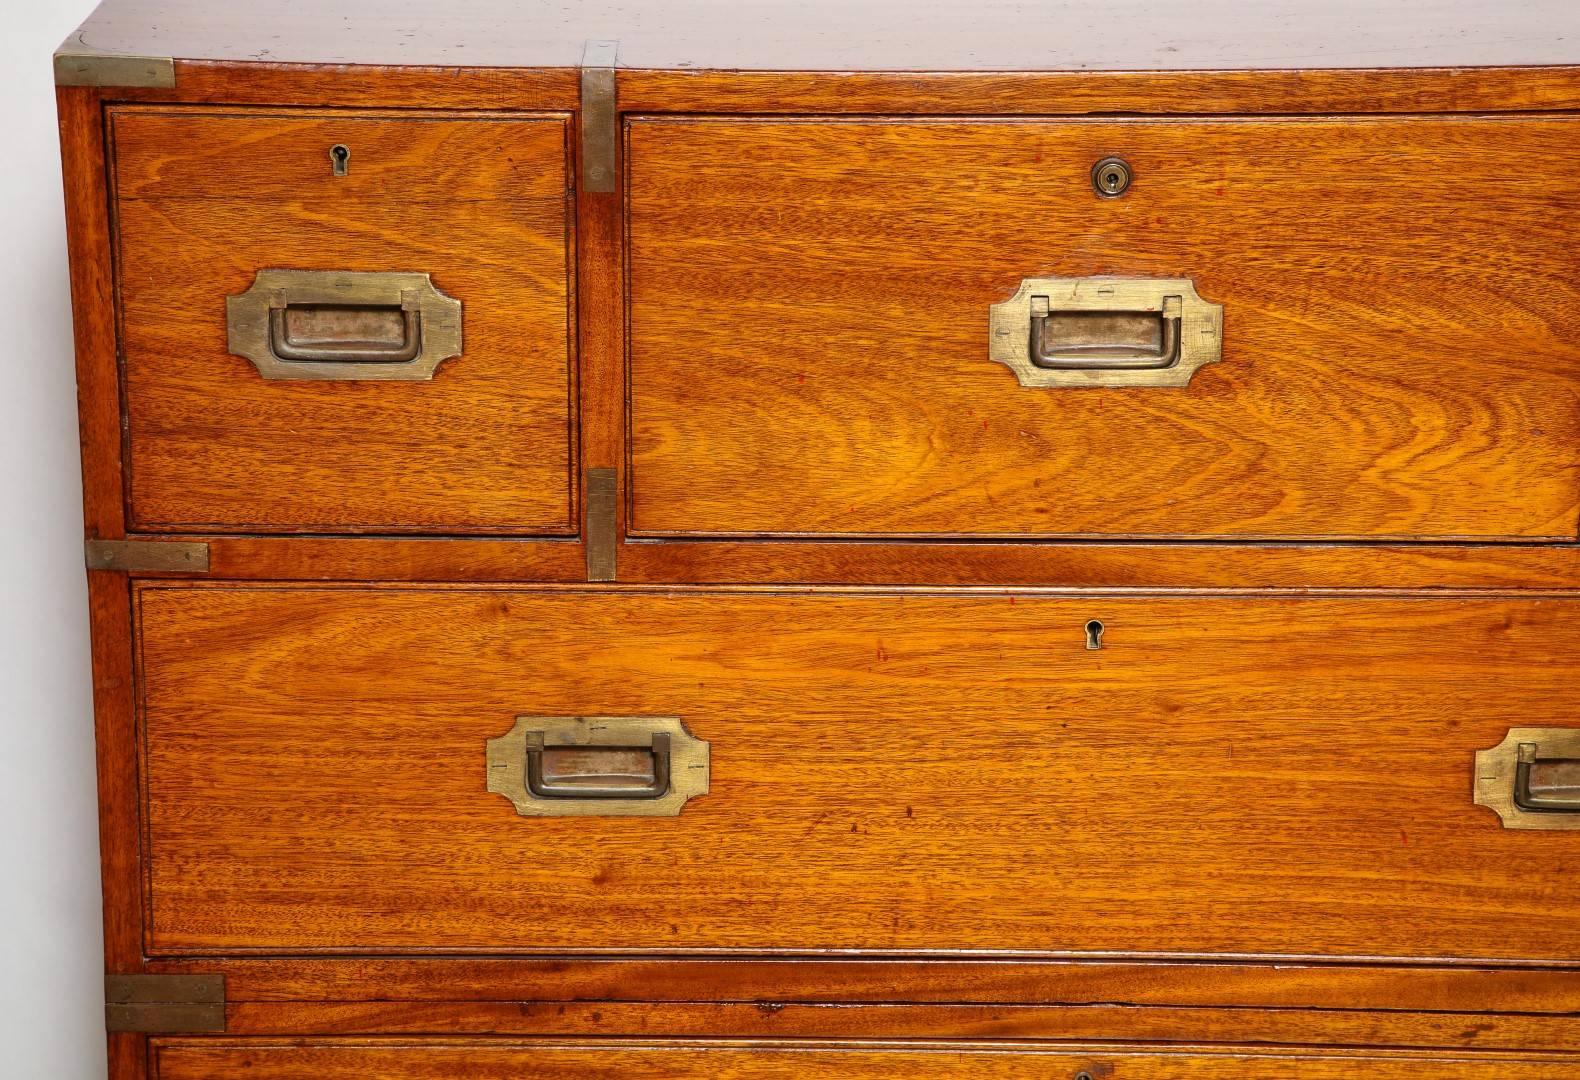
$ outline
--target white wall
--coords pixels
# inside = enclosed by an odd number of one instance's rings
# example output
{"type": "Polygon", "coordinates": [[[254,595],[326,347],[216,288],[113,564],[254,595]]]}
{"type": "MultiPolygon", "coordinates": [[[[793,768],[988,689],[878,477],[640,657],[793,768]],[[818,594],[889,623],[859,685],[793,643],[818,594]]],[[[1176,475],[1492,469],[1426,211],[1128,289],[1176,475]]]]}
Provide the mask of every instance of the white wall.
{"type": "Polygon", "coordinates": [[[7,1080],[95,1080],[104,1076],[102,955],[93,746],[73,359],[51,53],[93,7],[93,0],[0,0],[0,466],[0,1078],[7,1080]]]}

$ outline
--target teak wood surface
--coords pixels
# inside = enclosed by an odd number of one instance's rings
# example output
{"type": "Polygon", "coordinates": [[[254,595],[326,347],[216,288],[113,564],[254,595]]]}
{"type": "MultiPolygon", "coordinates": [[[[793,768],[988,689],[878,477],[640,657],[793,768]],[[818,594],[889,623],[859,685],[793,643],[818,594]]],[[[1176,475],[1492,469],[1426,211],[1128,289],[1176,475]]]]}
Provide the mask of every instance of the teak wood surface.
{"type": "Polygon", "coordinates": [[[1580,140],[1572,119],[1451,118],[1072,123],[635,118],[627,133],[633,534],[1210,536],[1574,539],[1580,512],[1577,472],[1580,291],[1565,276],[1580,185],[1508,168],[1580,140]],[[986,356],[987,310],[1030,277],[1190,277],[1203,298],[1224,305],[1224,355],[1184,388],[1027,388],[986,356]],[[1127,159],[1137,178],[1126,197],[1104,201],[1092,193],[1091,165],[1111,153],[1127,159]]]}
{"type": "Polygon", "coordinates": [[[565,117],[364,116],[324,113],[156,110],[123,107],[111,111],[127,420],[128,521],[136,528],[167,531],[500,532],[573,534],[575,437],[570,275],[574,263],[565,117]],[[463,304],[463,354],[442,364],[431,382],[268,381],[226,346],[225,297],[249,289],[258,269],[420,271],[463,304]],[[328,150],[338,143],[351,148],[348,176],[334,177],[328,150]]]}
{"type": "Polygon", "coordinates": [[[74,42],[174,59],[174,87],[59,90],[89,538],[208,542],[213,589],[90,572],[107,969],[226,975],[226,1038],[109,1035],[112,1080],[543,1075],[1264,1077],[1543,1078],[1575,1073],[1580,982],[1571,834],[1510,833],[1470,801],[1470,754],[1516,723],[1567,725],[1576,630],[1574,182],[1558,167],[1580,106],[1580,8],[1555,0],[1505,7],[1449,0],[1422,11],[1367,3],[947,4],[923,21],[890,3],[475,4],[441,14],[356,0],[220,10],[197,0],[109,0],[74,42]],[[985,308],[1029,274],[1164,271],[1229,304],[1229,356],[1164,406],[1124,392],[1049,420],[986,354],[985,308]],[[467,353],[428,384],[267,385],[224,347],[223,296],[287,258],[306,268],[422,269],[467,303],[467,353]],[[550,697],[565,709],[680,711],[715,746],[716,790],[671,821],[527,822],[482,789],[482,741],[550,697]],[[579,66],[589,39],[617,39],[619,191],[580,192],[579,66]],[[620,472],[618,590],[554,588],[584,580],[583,468],[620,472]],[[1137,186],[1113,204],[1080,187],[1097,150],[1133,156],[1137,186]],[[354,133],[351,176],[328,175],[335,132],[354,133]],[[861,307],[881,317],[840,348],[826,338],[861,307]],[[1015,490],[1029,476],[1066,485],[1058,504],[1015,490]],[[1097,455],[1110,496],[1069,483],[1097,455]],[[1080,624],[1105,618],[1105,649],[1085,652],[1080,624]],[[887,260],[910,291],[878,289],[887,260]]]}
{"type": "Polygon", "coordinates": [[[1560,962],[1580,952],[1575,833],[1512,833],[1471,801],[1472,757],[1516,726],[1566,726],[1573,709],[1569,670],[1580,643],[1580,606],[1570,599],[1289,599],[685,593],[149,586],[138,591],[149,950],[157,955],[391,951],[619,952],[790,951],[1090,953],[1560,962]],[[516,715],[678,716],[713,748],[712,790],[674,819],[524,819],[484,786],[483,741],[507,731],[516,715]],[[1104,622],[1103,649],[1088,650],[1085,623],[1104,622]]]}
{"type": "Polygon", "coordinates": [[[313,1041],[300,1044],[159,1038],[153,1046],[154,1080],[225,1080],[242,1074],[254,1080],[432,1080],[511,1080],[527,1074],[538,1080],[588,1080],[617,1077],[674,1080],[789,1080],[810,1075],[835,1075],[853,1080],[957,1080],[1045,1080],[1049,1077],[1084,1076],[1096,1080],[1332,1080],[1362,1075],[1377,1080],[1474,1080],[1494,1073],[1509,1080],[1561,1080],[1571,1075],[1578,1061],[1570,1056],[1359,1054],[1210,1049],[1171,1053],[1098,1045],[996,1047],[982,1044],[802,1044],[774,1045],[636,1042],[573,1044],[433,1040],[416,1042],[313,1041]]]}

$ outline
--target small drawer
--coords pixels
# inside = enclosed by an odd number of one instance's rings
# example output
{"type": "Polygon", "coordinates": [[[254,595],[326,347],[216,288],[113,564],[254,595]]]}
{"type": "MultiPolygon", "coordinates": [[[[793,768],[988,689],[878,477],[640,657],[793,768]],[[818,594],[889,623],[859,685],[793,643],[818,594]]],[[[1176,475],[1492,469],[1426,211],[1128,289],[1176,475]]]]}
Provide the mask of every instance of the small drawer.
{"type": "Polygon", "coordinates": [[[1580,174],[1544,166],[1580,151],[1580,119],[1539,117],[1026,120],[633,118],[628,125],[631,525],[634,535],[970,538],[1574,539],[1580,514],[1580,280],[1573,274],[1580,174]]]}
{"type": "Polygon", "coordinates": [[[222,111],[125,106],[110,110],[124,386],[128,527],[139,531],[184,531],[568,534],[574,532],[573,385],[569,310],[570,208],[567,187],[567,121],[564,116],[397,115],[265,110],[222,111]]]}
{"type": "Polygon", "coordinates": [[[1571,1055],[1388,1053],[1261,1049],[1169,1050],[1071,1046],[1048,1047],[913,1043],[852,1046],[824,1043],[764,1043],[755,1045],[624,1041],[604,1045],[470,1040],[426,1040],[391,1043],[295,1040],[288,1044],[269,1041],[157,1039],[152,1052],[154,1080],[374,1080],[515,1080],[521,1076],[568,1080],[792,1080],[803,1077],[839,1077],[845,1080],[1287,1080],[1485,1080],[1571,1080],[1580,1060],[1571,1055]]]}
{"type": "Polygon", "coordinates": [[[1580,957],[1580,801],[1547,778],[1526,783],[1550,808],[1514,815],[1520,768],[1492,751],[1510,746],[1549,766],[1575,759],[1580,600],[940,595],[400,588],[143,584],[137,591],[149,952],[155,956],[446,950],[530,954],[833,950],[874,954],[1024,953],[1573,962],[1580,957]]]}

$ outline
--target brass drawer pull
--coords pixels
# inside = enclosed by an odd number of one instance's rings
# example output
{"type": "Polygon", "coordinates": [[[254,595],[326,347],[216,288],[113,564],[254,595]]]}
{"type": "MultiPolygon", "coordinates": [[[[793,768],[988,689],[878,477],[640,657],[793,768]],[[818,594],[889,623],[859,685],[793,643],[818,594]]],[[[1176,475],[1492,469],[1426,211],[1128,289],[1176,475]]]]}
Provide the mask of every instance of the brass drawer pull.
{"type": "Polygon", "coordinates": [[[1580,758],[1542,759],[1537,757],[1539,750],[1538,744],[1522,744],[1517,765],[1514,800],[1521,811],[1575,813],[1580,812],[1580,758]]]}
{"type": "Polygon", "coordinates": [[[1563,830],[1580,829],[1580,728],[1513,728],[1497,747],[1477,752],[1474,803],[1490,807],[1500,816],[1506,828],[1563,830]]]}
{"type": "Polygon", "coordinates": [[[689,799],[709,791],[709,743],[691,737],[677,717],[564,717],[520,716],[508,734],[487,741],[487,790],[507,796],[522,816],[675,816],[689,799]]]}
{"type": "Polygon", "coordinates": [[[265,380],[366,380],[419,381],[431,379],[440,362],[461,353],[461,302],[438,291],[426,273],[378,273],[260,270],[248,291],[226,298],[229,351],[251,361],[265,380]]]}
{"type": "Polygon", "coordinates": [[[1014,298],[990,307],[990,358],[1010,367],[1023,387],[1074,386],[1186,386],[1199,368],[1222,358],[1222,306],[1202,301],[1189,279],[1047,278],[1023,280],[1014,298]]]}
{"type": "Polygon", "coordinates": [[[1031,332],[1031,362],[1039,368],[1070,370],[1141,370],[1173,367],[1180,360],[1180,296],[1165,296],[1161,312],[1051,312],[1047,297],[1032,297],[1031,332]]]}
{"type": "Polygon", "coordinates": [[[645,799],[661,797],[668,792],[670,783],[670,735],[664,732],[653,733],[649,747],[544,746],[542,733],[529,732],[526,741],[527,769],[527,789],[534,798],[590,798],[645,799]]]}
{"type": "Polygon", "coordinates": [[[414,300],[404,299],[400,308],[319,305],[292,307],[282,305],[270,309],[270,347],[275,356],[287,361],[310,363],[406,363],[416,359],[421,350],[421,317],[414,300]],[[400,332],[397,338],[387,333],[392,320],[400,332]]]}

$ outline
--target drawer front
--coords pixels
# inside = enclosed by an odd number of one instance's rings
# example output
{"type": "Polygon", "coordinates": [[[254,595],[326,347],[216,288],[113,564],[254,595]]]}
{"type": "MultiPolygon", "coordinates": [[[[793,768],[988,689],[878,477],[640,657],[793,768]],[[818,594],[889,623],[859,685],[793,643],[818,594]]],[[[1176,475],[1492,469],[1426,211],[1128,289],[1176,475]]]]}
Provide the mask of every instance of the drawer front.
{"type": "Polygon", "coordinates": [[[128,107],[111,110],[125,391],[129,526],[144,530],[573,533],[572,387],[568,305],[569,229],[565,118],[254,111],[217,112],[128,107]],[[335,146],[345,147],[344,175],[336,175],[335,146]]]}
{"type": "MultiPolygon", "coordinates": [[[[1580,121],[1567,117],[1028,122],[1018,121],[637,119],[628,124],[632,522],[635,533],[979,537],[1130,536],[1573,539],[1580,510],[1575,447],[1580,435],[1580,287],[1571,273],[1580,175],[1535,166],[1580,149],[1580,121]],[[1189,279],[1205,302],[1222,306],[1221,360],[1198,369],[1187,386],[1022,386],[1011,368],[989,359],[989,306],[1011,299],[1025,278],[1189,279]],[[1097,197],[1092,168],[1109,155],[1127,161],[1134,180],[1120,198],[1097,197]]],[[[1137,332],[1118,319],[1087,344],[1124,344],[1137,332]]],[[[1031,347],[1025,310],[1004,331],[1023,354],[1031,347]]]]}
{"type": "Polygon", "coordinates": [[[401,1044],[310,1043],[305,1045],[249,1045],[235,1041],[159,1040],[154,1046],[154,1080],[224,1080],[243,1075],[252,1080],[508,1080],[528,1076],[542,1080],[609,1078],[780,1080],[828,1075],[859,1080],[970,1078],[974,1080],[1248,1080],[1348,1080],[1360,1074],[1375,1080],[1477,1080],[1495,1074],[1503,1080],[1568,1080],[1580,1060],[1567,1056],[1387,1054],[1325,1054],[1319,1051],[1129,1051],[1112,1047],[1004,1048],[916,1043],[905,1046],[842,1047],[825,1044],[697,1045],[624,1042],[606,1046],[435,1041],[401,1044]]]}
{"type": "MultiPolygon", "coordinates": [[[[1512,727],[1573,727],[1580,610],[1577,599],[1073,597],[707,592],[148,585],[138,588],[149,951],[155,955],[309,951],[684,952],[723,950],[987,951],[1574,961],[1580,953],[1580,831],[1509,830],[1472,798],[1475,752],[1500,744],[1512,727]],[[494,776],[523,778],[528,750],[516,717],[673,718],[710,747],[706,791],[660,816],[558,816],[520,816],[494,776]]],[[[629,754],[604,758],[608,783],[650,784],[629,754]]],[[[540,782],[588,770],[543,754],[540,782]]],[[[676,731],[672,761],[678,777],[699,752],[676,731]]],[[[530,720],[532,731],[575,724],[530,720]]]]}

